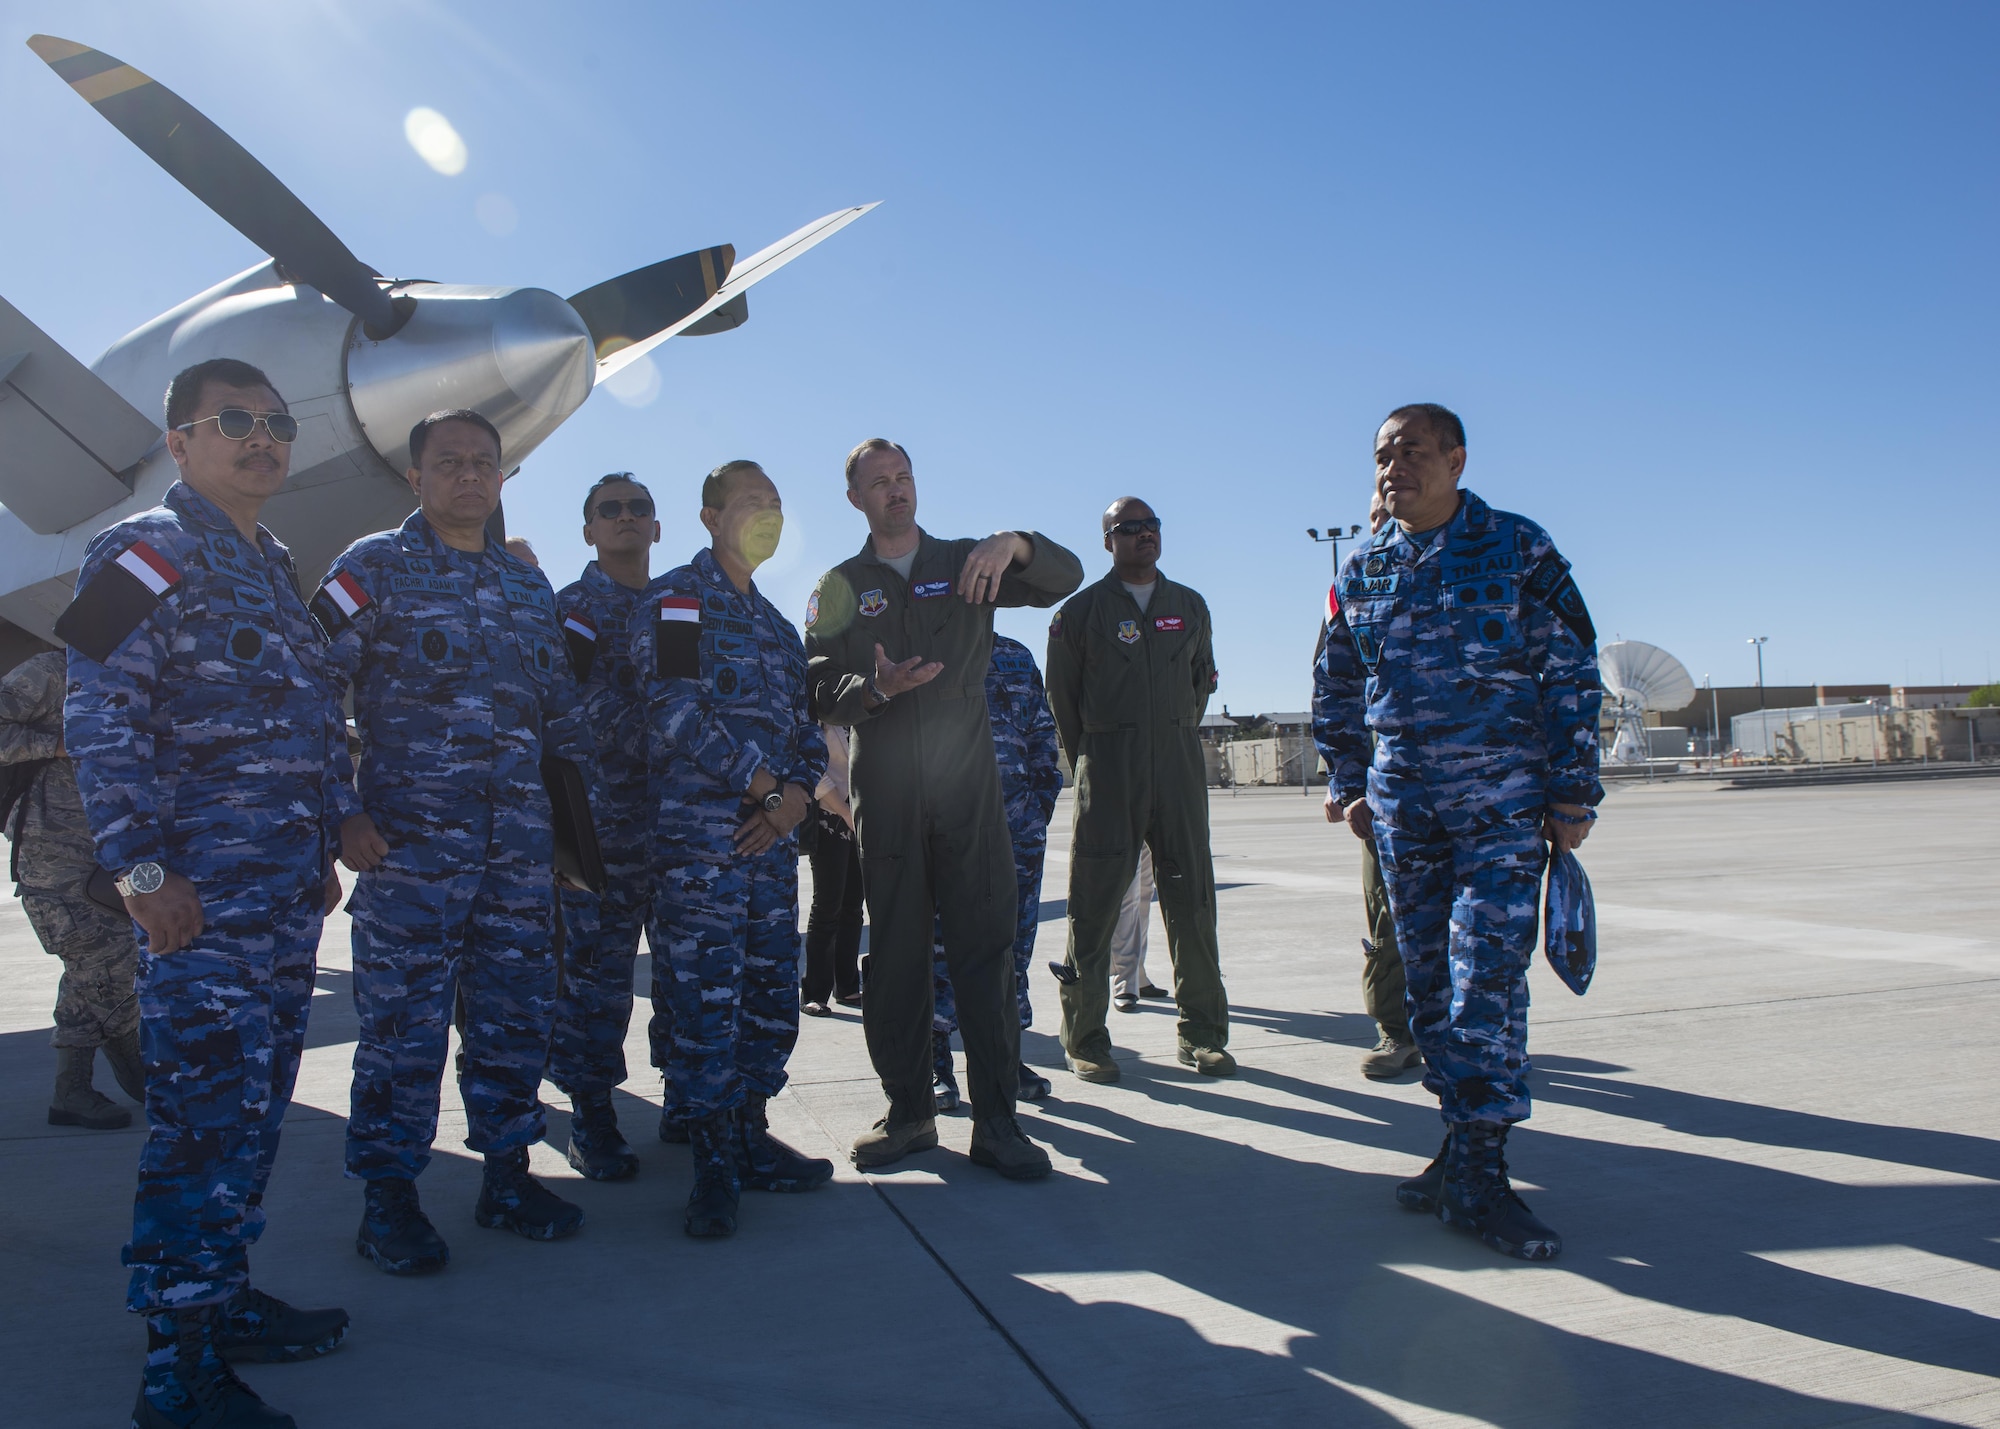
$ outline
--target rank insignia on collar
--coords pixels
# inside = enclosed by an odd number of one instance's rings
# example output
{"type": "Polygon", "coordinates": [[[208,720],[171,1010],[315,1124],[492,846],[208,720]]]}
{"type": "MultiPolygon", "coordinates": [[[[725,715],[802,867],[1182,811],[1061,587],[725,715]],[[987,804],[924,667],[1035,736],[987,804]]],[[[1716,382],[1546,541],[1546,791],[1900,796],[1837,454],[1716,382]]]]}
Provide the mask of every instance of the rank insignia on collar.
{"type": "Polygon", "coordinates": [[[863,593],[858,604],[858,611],[861,615],[871,617],[878,616],[889,607],[883,590],[875,589],[863,593]]]}
{"type": "Polygon", "coordinates": [[[1139,622],[1129,619],[1121,621],[1118,628],[1118,638],[1122,643],[1131,644],[1136,643],[1140,638],[1139,622]]]}

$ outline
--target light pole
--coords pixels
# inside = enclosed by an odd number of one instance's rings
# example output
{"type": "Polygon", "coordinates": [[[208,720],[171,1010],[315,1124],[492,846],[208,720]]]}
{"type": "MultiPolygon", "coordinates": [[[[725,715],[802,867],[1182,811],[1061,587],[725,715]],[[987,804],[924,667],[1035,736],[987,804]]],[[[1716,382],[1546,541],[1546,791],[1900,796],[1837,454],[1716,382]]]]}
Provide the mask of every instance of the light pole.
{"type": "Polygon", "coordinates": [[[1359,524],[1354,524],[1344,533],[1336,527],[1329,527],[1326,534],[1322,536],[1318,528],[1307,528],[1309,537],[1318,543],[1332,545],[1333,568],[1336,578],[1340,567],[1339,554],[1339,543],[1357,539],[1362,528],[1359,524]]]}
{"type": "Polygon", "coordinates": [[[1710,757],[1715,757],[1717,753],[1717,741],[1719,737],[1719,706],[1711,675],[1704,674],[1704,687],[1708,689],[1711,696],[1711,720],[1710,757]]]}
{"type": "Polygon", "coordinates": [[[1758,703],[1764,756],[1768,760],[1773,756],[1769,745],[1768,718],[1762,713],[1765,709],[1764,679],[1762,661],[1762,645],[1768,641],[1768,636],[1747,637],[1747,643],[1751,643],[1756,650],[1758,703]]]}

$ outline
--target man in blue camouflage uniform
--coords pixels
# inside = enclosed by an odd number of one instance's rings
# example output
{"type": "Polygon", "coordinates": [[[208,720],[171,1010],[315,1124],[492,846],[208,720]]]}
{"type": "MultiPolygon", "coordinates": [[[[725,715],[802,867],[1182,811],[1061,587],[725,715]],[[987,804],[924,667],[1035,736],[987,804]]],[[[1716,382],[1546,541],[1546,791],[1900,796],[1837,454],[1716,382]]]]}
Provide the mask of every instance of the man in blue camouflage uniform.
{"type": "Polygon", "coordinates": [[[1398,1203],[1475,1234],[1504,1253],[1537,1261],[1560,1253],[1560,1237],[1531,1213],[1509,1182],[1504,1152],[1509,1126],[1529,1116],[1526,1040],[1527,971],[1536,940],[1539,884],[1550,846],[1573,848],[1586,836],[1603,792],[1597,778],[1599,690],[1591,620],[1564,561],[1543,529],[1457,488],[1466,457],[1459,418],[1432,403],[1392,412],[1376,435],[1377,476],[1391,520],[1344,563],[1315,678],[1314,730],[1345,818],[1356,837],[1376,839],[1405,969],[1411,1028],[1446,1127],[1444,1145],[1425,1173],[1398,1185],[1398,1203]]]}
{"type": "MultiPolygon", "coordinates": [[[[610,1094],[626,1077],[624,1042],[632,1010],[634,970],[639,939],[648,919],[652,894],[647,847],[653,812],[647,793],[644,693],[630,656],[630,627],[650,578],[650,555],[661,534],[650,492],[627,472],[600,477],[584,498],[584,541],[598,553],[577,580],[556,595],[559,618],[598,757],[599,782],[591,792],[591,805],[607,882],[601,897],[566,889],[559,900],[566,934],[547,1076],[573,1100],[567,1160],[591,1180],[617,1180],[635,1175],[639,1163],[618,1128],[610,1094]]],[[[652,947],[655,964],[664,956],[664,944],[652,947]]]]}
{"type": "Polygon", "coordinates": [[[583,1214],[528,1173],[528,1147],[545,1135],[539,1085],[547,1054],[555,991],[552,807],[540,767],[546,752],[572,759],[591,784],[595,763],[546,577],[485,536],[500,495],[501,453],[498,432],[476,411],[450,411],[428,416],[411,431],[409,479],[421,505],[398,529],[364,537],[335,560],[311,605],[330,638],[330,662],[341,687],[351,682],[363,749],[357,789],[343,788],[342,859],[360,874],[351,906],[355,1004],[359,1018],[346,1149],[347,1175],[365,1181],[365,1207],[356,1249],[389,1274],[415,1274],[444,1268],[449,1250],[420,1207],[414,1182],[430,1160],[455,995],[463,1004],[461,1092],[470,1126],[466,1145],[486,1158],[475,1221],[541,1241],[578,1230],[583,1214]]]}
{"type": "Polygon", "coordinates": [[[324,644],[301,599],[290,554],[255,519],[284,481],[297,425],[261,371],[224,358],[179,373],[166,394],[167,446],[181,473],[161,506],[114,525],[89,543],[73,602],[56,626],[71,650],[64,730],[101,866],[112,873],[141,934],[138,987],[148,1120],[130,1244],[128,1308],[148,1316],[149,1349],[133,1423],[139,1426],[293,1425],[234,1377],[223,1356],[295,1359],[332,1350],[348,1325],[342,1310],[299,1312],[249,1286],[248,1252],[265,1225],[262,1204],[302,1051],[321,921],[341,892],[329,858],[335,808],[335,755],[345,736],[327,681],[324,644]]]}
{"type": "Polygon", "coordinates": [[[654,902],[648,942],[656,949],[652,977],[657,1029],[671,1028],[665,1059],[668,1110],[687,1126],[696,1172],[683,1223],[690,1237],[727,1236],[735,1230],[742,1187],[775,1192],[808,1192],[832,1178],[830,1161],[804,1157],[769,1135],[766,1103],[783,1088],[800,1018],[796,829],[827,766],[824,736],[809,703],[805,649],[797,629],[753,585],[753,573],[777,548],[783,524],[779,493],[757,463],[733,460],[704,481],[700,518],[713,544],[647,587],[648,619],[635,623],[631,656],[645,682],[653,820],[654,902]]]}
{"type": "MultiPolygon", "coordinates": [[[[1041,675],[1028,648],[1012,638],[996,635],[985,690],[1015,867],[1018,912],[1014,945],[1015,991],[1021,1029],[1032,1026],[1029,969],[1036,940],[1048,825],[1062,787],[1059,741],[1041,675]]],[[[934,952],[934,1091],[940,1111],[955,1110],[961,1098],[952,1063],[950,1038],[958,1030],[955,1001],[947,966],[940,918],[934,952]]],[[[1023,1063],[1018,1068],[1020,1098],[1040,1101],[1052,1090],[1048,1081],[1023,1063]]]]}

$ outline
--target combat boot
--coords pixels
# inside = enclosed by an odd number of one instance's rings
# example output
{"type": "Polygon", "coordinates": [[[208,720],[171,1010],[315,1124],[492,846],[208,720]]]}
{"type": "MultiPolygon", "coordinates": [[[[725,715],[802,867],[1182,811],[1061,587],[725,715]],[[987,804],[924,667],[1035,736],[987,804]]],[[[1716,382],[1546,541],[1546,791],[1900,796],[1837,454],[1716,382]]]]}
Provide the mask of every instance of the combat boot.
{"type": "Polygon", "coordinates": [[[48,1124],[98,1130],[120,1129],[129,1126],[132,1120],[130,1112],[97,1092],[91,1082],[95,1052],[93,1048],[59,1047],[55,1093],[47,1114],[48,1124]]]}
{"type": "Polygon", "coordinates": [[[140,1052],[138,1032],[135,1028],[103,1044],[102,1051],[117,1083],[125,1094],[143,1107],[145,1100],[144,1063],[140,1052]]]}
{"type": "Polygon", "coordinates": [[[735,1115],[736,1149],[740,1185],[749,1189],[771,1192],[794,1193],[811,1191],[831,1180],[834,1170],[831,1160],[806,1157],[769,1134],[766,1098],[752,1094],[737,1110],[735,1115]]]}
{"type": "Polygon", "coordinates": [[[740,1197],[740,1185],[736,1159],[734,1118],[726,1111],[687,1122],[695,1169],[695,1179],[684,1213],[684,1231],[692,1238],[730,1237],[736,1228],[740,1197]]]}
{"type": "Polygon", "coordinates": [[[639,1169],[638,1158],[619,1130],[610,1092],[602,1091],[573,1098],[570,1137],[566,1155],[570,1165],[588,1179],[602,1181],[630,1179],[639,1169]]]}
{"type": "Polygon", "coordinates": [[[909,1154],[937,1147],[938,1141],[934,1115],[892,1102],[889,1111],[873,1128],[858,1138],[851,1148],[850,1157],[856,1167],[864,1171],[890,1164],[909,1154]]]}
{"type": "Polygon", "coordinates": [[[957,1109],[961,1103],[961,1094],[956,1078],[948,1034],[934,1033],[932,1039],[933,1080],[932,1091],[936,1114],[947,1114],[957,1109]]]}
{"type": "Polygon", "coordinates": [[[1065,1059],[1068,1067],[1080,1080],[1095,1084],[1112,1084],[1120,1081],[1121,1071],[1113,1057],[1108,1052],[1101,1057],[1067,1053],[1065,1059]]]}
{"type": "Polygon", "coordinates": [[[1375,1047],[1361,1059],[1360,1069],[1366,1078],[1378,1080],[1393,1079],[1412,1067],[1422,1065],[1422,1058],[1413,1041],[1407,1038],[1399,1038],[1387,1031],[1382,1031],[1375,1047]]]}
{"type": "Polygon", "coordinates": [[[1219,1077],[1233,1075],[1237,1070],[1237,1063],[1231,1054],[1224,1049],[1195,1046],[1183,1043],[1178,1046],[1177,1057],[1180,1063],[1195,1068],[1200,1074],[1219,1077]]]}
{"type": "Polygon", "coordinates": [[[215,1307],[202,1306],[148,1316],[148,1349],[141,1389],[130,1418],[133,1429],[297,1429],[294,1418],[268,1405],[235,1375],[216,1347],[215,1307]]]}
{"type": "Polygon", "coordinates": [[[450,1261],[448,1246],[421,1208],[414,1180],[398,1176],[365,1181],[364,1214],[355,1249],[386,1273],[403,1277],[442,1270],[450,1261]]]}
{"type": "Polygon", "coordinates": [[[226,1358],[258,1359],[267,1362],[288,1362],[324,1355],[340,1345],[349,1325],[349,1315],[342,1309],[300,1310],[247,1285],[223,1307],[215,1323],[215,1341],[218,1352],[226,1358]]]}
{"type": "Polygon", "coordinates": [[[508,1229],[530,1240],[550,1241],[567,1237],[581,1228],[585,1217],[582,1208],[550,1192],[529,1171],[529,1151],[524,1147],[485,1156],[482,1186],[474,1211],[475,1221],[484,1228],[508,1229]]]}
{"type": "Polygon", "coordinates": [[[1049,1080],[1023,1062],[1017,1069],[1017,1100],[1040,1101],[1050,1096],[1053,1089],[1049,1080]]]}
{"type": "Polygon", "coordinates": [[[1398,1182],[1395,1191],[1396,1202],[1404,1209],[1425,1214],[1436,1213],[1438,1195],[1449,1159],[1452,1141],[1451,1133],[1447,1131],[1436,1156],[1423,1171],[1416,1176],[1398,1182]]]}
{"type": "Polygon", "coordinates": [[[968,1156],[975,1164],[992,1168],[1008,1179],[1037,1179],[1049,1175],[1052,1168],[1047,1153],[1028,1138],[1013,1115],[1003,1114],[975,1122],[968,1156]]]}
{"type": "Polygon", "coordinates": [[[1438,1195],[1436,1214],[1446,1224],[1473,1234],[1504,1254],[1529,1261],[1551,1260],[1561,1251],[1561,1239],[1554,1230],[1538,1220],[1510,1185],[1504,1154],[1509,1125],[1491,1122],[1476,1122],[1453,1127],[1449,1138],[1450,1154],[1438,1195]]]}

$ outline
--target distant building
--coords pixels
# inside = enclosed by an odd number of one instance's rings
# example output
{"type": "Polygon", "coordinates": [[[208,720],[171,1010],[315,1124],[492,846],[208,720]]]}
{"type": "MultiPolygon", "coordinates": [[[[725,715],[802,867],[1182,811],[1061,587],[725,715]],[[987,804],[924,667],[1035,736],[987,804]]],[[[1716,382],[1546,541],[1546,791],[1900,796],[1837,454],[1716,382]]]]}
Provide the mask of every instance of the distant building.
{"type": "Polygon", "coordinates": [[[1969,697],[1979,685],[1939,685],[1935,686],[1910,686],[1894,687],[1890,692],[1890,701],[1894,708],[1915,710],[1932,709],[1953,709],[1965,706],[1969,697]]]}
{"type": "Polygon", "coordinates": [[[1817,703],[1824,706],[1853,704],[1879,700],[1886,702],[1891,698],[1891,687],[1886,684],[1867,684],[1863,685],[1819,685],[1817,703]]]}

